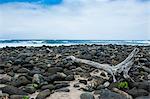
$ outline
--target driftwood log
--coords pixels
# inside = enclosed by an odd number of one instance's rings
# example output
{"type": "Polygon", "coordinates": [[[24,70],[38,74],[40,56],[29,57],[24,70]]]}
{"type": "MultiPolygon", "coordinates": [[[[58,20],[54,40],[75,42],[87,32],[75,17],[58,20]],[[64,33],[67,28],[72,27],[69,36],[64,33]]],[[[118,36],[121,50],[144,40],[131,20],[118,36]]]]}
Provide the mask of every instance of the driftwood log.
{"type": "Polygon", "coordinates": [[[97,62],[92,61],[84,59],[77,58],[73,56],[68,56],[67,59],[69,59],[73,61],[74,62],[79,63],[83,63],[94,67],[99,69],[103,70],[112,75],[113,79],[114,83],[115,82],[117,81],[115,76],[120,74],[123,73],[123,77],[126,79],[129,79],[133,81],[129,75],[128,74],[128,73],[130,69],[133,65],[135,60],[135,56],[139,51],[138,47],[137,49],[136,47],[129,55],[125,60],[118,64],[114,66],[112,66],[108,64],[101,64],[97,62]]]}

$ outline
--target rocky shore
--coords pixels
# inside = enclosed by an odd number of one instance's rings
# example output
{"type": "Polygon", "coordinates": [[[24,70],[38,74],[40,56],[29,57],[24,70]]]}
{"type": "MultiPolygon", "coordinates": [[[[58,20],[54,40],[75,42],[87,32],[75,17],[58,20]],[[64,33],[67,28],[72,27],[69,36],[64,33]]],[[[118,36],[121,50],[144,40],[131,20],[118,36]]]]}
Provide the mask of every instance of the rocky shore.
{"type": "Polygon", "coordinates": [[[57,46],[49,47],[51,46],[33,47],[10,47],[0,48],[0,99],[150,99],[150,46],[138,46],[116,45],[73,45],[69,46],[57,46]],[[140,51],[135,58],[136,58],[134,65],[129,72],[129,74],[134,81],[134,82],[125,79],[121,74],[117,78],[117,82],[114,83],[111,76],[102,70],[99,70],[90,66],[83,64],[76,63],[66,59],[66,57],[72,55],[76,57],[93,61],[103,64],[108,64],[115,65],[119,63],[125,59],[135,47],[139,47],[140,51]]]}

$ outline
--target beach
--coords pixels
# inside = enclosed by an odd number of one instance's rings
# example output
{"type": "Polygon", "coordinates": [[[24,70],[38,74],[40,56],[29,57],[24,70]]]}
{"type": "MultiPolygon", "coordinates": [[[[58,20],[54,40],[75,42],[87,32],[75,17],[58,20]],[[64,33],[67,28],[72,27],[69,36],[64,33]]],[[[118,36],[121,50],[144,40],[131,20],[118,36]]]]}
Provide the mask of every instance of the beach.
{"type": "Polygon", "coordinates": [[[66,45],[56,46],[48,46],[44,45],[35,47],[31,46],[6,47],[0,48],[0,99],[32,99],[30,98],[37,99],[150,99],[150,46],[126,45],[122,45],[110,44],[106,45],[86,44],[81,45],[72,45],[64,46],[66,45]],[[136,47],[140,50],[134,58],[135,60],[132,67],[128,72],[129,76],[133,79],[133,81],[125,79],[121,73],[116,76],[116,82],[113,81],[112,75],[103,70],[98,69],[86,64],[78,63],[72,61],[67,59],[68,56],[74,56],[77,58],[89,60],[95,62],[102,64],[109,64],[110,66],[114,66],[120,63],[125,60],[128,56],[136,47]]]}

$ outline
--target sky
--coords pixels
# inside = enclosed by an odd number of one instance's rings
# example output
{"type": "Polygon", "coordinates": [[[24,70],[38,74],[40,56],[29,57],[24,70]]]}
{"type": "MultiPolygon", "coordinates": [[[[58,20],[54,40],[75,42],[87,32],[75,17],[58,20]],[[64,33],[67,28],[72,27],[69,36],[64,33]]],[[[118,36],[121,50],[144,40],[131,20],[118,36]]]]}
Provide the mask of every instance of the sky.
{"type": "Polygon", "coordinates": [[[150,0],[0,0],[0,39],[79,39],[100,40],[150,40],[150,0]]]}

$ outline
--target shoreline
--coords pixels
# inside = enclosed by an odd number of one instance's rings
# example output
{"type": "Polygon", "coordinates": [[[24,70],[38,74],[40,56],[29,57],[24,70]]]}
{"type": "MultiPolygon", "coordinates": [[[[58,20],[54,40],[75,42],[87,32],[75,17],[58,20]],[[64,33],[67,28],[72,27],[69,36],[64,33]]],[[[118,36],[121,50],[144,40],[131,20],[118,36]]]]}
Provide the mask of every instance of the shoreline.
{"type": "Polygon", "coordinates": [[[116,45],[128,45],[143,46],[150,46],[150,41],[148,40],[38,40],[34,39],[36,40],[32,39],[34,40],[0,40],[0,48],[8,46],[9,47],[25,46],[35,46],[33,47],[39,46],[37,47],[45,45],[46,46],[60,46],[65,45],[63,46],[78,45],[83,45],[87,44],[90,45],[94,44],[99,45],[111,45],[109,44],[116,45]]]}
{"type": "Polygon", "coordinates": [[[150,46],[116,45],[111,44],[109,45],[98,45],[94,44],[90,45],[86,44],[87,45],[52,46],[28,47],[22,47],[24,46],[16,47],[8,47],[0,48],[0,92],[0,97],[7,97],[10,99],[14,99],[19,97],[23,98],[24,97],[36,97],[33,99],[61,99],[63,96],[63,99],[111,99],[111,97],[116,97],[113,99],[139,99],[150,98],[150,70],[150,53],[150,46]],[[135,82],[128,81],[121,75],[116,78],[118,82],[114,83],[110,74],[106,75],[105,71],[94,68],[88,65],[73,62],[65,59],[68,56],[74,56],[83,59],[85,59],[100,63],[101,64],[105,64],[116,65],[123,61],[131,52],[136,46],[140,51],[135,58],[136,60],[133,65],[134,65],[128,73],[135,82]],[[141,67],[136,67],[137,65],[146,67],[147,71],[141,67]],[[119,84],[123,84],[126,83],[126,86],[119,84]]]}
{"type": "Polygon", "coordinates": [[[48,46],[52,47],[59,46],[70,46],[83,45],[83,46],[86,45],[92,45],[105,46],[113,45],[118,46],[141,46],[145,47],[150,46],[150,44],[16,44],[18,43],[11,44],[7,43],[9,44],[0,44],[0,48],[11,47],[37,47],[48,46]]]}

